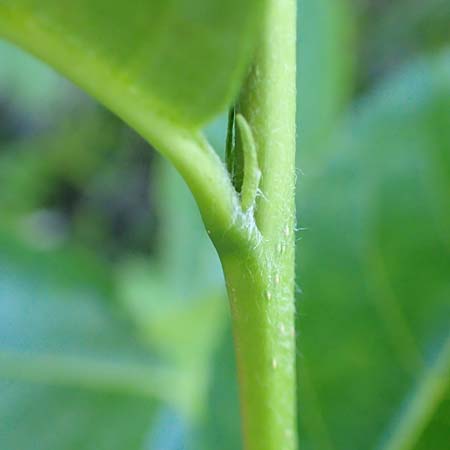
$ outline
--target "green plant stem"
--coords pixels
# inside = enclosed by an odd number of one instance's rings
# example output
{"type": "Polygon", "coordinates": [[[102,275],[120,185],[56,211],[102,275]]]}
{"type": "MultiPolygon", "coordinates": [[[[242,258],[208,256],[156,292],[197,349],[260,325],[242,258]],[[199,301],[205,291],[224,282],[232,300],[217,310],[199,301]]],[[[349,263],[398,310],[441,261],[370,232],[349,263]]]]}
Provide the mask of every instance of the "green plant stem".
{"type": "Polygon", "coordinates": [[[262,178],[254,215],[254,223],[248,226],[259,229],[261,239],[259,245],[233,251],[218,246],[226,279],[232,312],[234,334],[238,365],[245,450],[293,450],[297,448],[296,420],[296,402],[294,304],[295,149],[296,49],[296,0],[268,0],[269,6],[253,66],[243,87],[236,111],[246,119],[254,136],[262,178]]]}
{"type": "Polygon", "coordinates": [[[295,386],[295,338],[292,299],[289,286],[271,276],[270,263],[259,251],[259,255],[249,254],[247,258],[239,254],[222,257],[223,264],[231,306],[239,375],[241,411],[245,444],[245,450],[292,450],[296,449],[295,386]]]}

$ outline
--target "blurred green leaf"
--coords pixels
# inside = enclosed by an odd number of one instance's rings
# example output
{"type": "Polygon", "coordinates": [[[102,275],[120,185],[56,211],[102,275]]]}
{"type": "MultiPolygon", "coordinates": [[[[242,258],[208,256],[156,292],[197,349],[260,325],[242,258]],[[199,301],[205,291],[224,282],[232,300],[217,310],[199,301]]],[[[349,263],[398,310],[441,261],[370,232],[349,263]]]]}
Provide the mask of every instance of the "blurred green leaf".
{"type": "Polygon", "coordinates": [[[160,356],[183,373],[183,396],[178,392],[178,406],[188,420],[195,422],[202,419],[206,411],[205,404],[211,376],[210,361],[218,346],[224,330],[224,321],[227,303],[221,289],[204,297],[180,298],[176,296],[176,290],[172,289],[151,265],[142,261],[134,260],[122,265],[117,278],[119,294],[124,306],[138,328],[141,339],[154,349],[155,354],[160,356]]]}
{"type": "MultiPolygon", "coordinates": [[[[237,371],[231,326],[231,321],[228,317],[226,332],[223,337],[212,361],[212,380],[207,399],[208,411],[201,428],[203,445],[201,448],[207,450],[211,449],[220,450],[238,450],[242,448],[242,442],[241,426],[238,396],[238,390],[237,371]]],[[[200,447],[193,447],[194,450],[200,447]]]]}
{"type": "Polygon", "coordinates": [[[351,87],[353,75],[353,19],[347,0],[304,0],[299,3],[298,56],[298,87],[298,142],[300,167],[305,170],[318,159],[318,155],[325,151],[330,137],[338,123],[351,94],[351,87]]]}
{"type": "Polygon", "coordinates": [[[361,43],[362,57],[362,66],[366,69],[363,78],[368,77],[370,81],[385,71],[398,67],[415,57],[419,53],[430,52],[436,52],[446,47],[450,40],[450,31],[448,25],[450,21],[450,3],[445,0],[429,0],[425,2],[418,0],[398,0],[382,6],[376,2],[368,3],[368,10],[361,26],[364,30],[365,39],[361,43]]]}
{"type": "Polygon", "coordinates": [[[134,2],[98,0],[81,0],[72,5],[63,4],[58,0],[1,0],[0,5],[0,34],[11,39],[63,71],[68,76],[104,100],[112,96],[137,97],[155,114],[161,114],[177,123],[192,126],[200,125],[225,108],[233,99],[246,68],[254,44],[264,2],[256,0],[238,1],[187,0],[134,2]],[[124,90],[120,92],[111,92],[111,84],[119,81],[124,90]]]}
{"type": "Polygon", "coordinates": [[[450,173],[449,169],[450,127],[450,52],[435,58],[422,59],[383,83],[373,93],[357,103],[334,147],[334,157],[322,162],[322,168],[304,178],[300,185],[302,202],[301,224],[308,229],[302,232],[299,247],[300,273],[299,282],[304,294],[299,298],[299,339],[301,438],[304,449],[364,449],[371,448],[403,450],[417,448],[437,450],[447,447],[448,431],[444,418],[449,416],[447,396],[450,364],[449,344],[450,252],[448,233],[450,226],[450,173]],[[434,433],[430,434],[426,427],[433,427],[434,433]]]}
{"type": "Polygon", "coordinates": [[[100,276],[95,283],[92,270],[90,278],[82,275],[89,265],[77,257],[69,265],[70,255],[59,254],[56,258],[48,260],[45,252],[31,251],[3,235],[0,247],[0,435],[0,447],[5,448],[31,449],[36,447],[55,450],[80,448],[93,449],[142,449],[145,442],[154,412],[162,402],[182,411],[190,397],[182,368],[172,366],[139,340],[137,331],[119,306],[104,297],[111,294],[111,287],[100,276]]]}
{"type": "Polygon", "coordinates": [[[136,450],[144,450],[151,420],[154,415],[155,405],[149,400],[125,394],[91,392],[75,388],[64,388],[0,381],[0,444],[2,448],[28,450],[42,449],[49,450],[121,450],[125,449],[136,450]],[[133,418],[133,420],[124,420],[124,417],[133,418]]]}

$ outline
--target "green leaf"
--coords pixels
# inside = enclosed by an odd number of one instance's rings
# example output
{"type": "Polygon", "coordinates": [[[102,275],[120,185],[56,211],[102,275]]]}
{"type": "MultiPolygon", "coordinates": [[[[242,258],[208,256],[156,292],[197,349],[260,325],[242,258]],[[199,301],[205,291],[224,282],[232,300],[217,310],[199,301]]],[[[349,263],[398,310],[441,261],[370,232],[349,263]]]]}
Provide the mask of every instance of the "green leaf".
{"type": "Polygon", "coordinates": [[[301,435],[304,449],[369,449],[398,450],[420,449],[437,450],[445,448],[448,442],[448,408],[450,357],[449,347],[450,249],[448,237],[450,226],[450,175],[449,168],[450,128],[450,55],[448,51],[438,57],[420,60],[383,84],[356,105],[334,147],[334,157],[322,164],[322,169],[306,177],[302,185],[303,210],[300,223],[305,227],[299,247],[301,261],[299,283],[304,293],[299,306],[299,359],[301,435]]]}
{"type": "Polygon", "coordinates": [[[450,20],[450,4],[445,0],[430,0],[426,2],[404,0],[400,0],[381,9],[370,8],[364,21],[361,25],[366,36],[361,53],[362,60],[360,64],[366,68],[367,76],[371,77],[382,72],[399,66],[418,54],[436,52],[448,46],[449,39],[448,24],[450,20]],[[400,19],[403,26],[398,26],[400,19]]]}
{"type": "Polygon", "coordinates": [[[206,450],[210,449],[231,450],[240,450],[242,447],[242,434],[239,410],[238,393],[238,386],[236,360],[231,325],[231,321],[228,320],[227,332],[221,342],[219,349],[215,354],[212,363],[212,385],[209,392],[208,403],[209,407],[202,430],[205,444],[202,448],[206,450]]]}
{"type": "Polygon", "coordinates": [[[81,0],[69,5],[56,0],[0,0],[0,33],[49,63],[106,103],[127,103],[137,100],[155,115],[161,115],[180,124],[198,127],[225,108],[233,100],[243,76],[254,44],[256,32],[263,8],[260,0],[230,0],[226,2],[219,0],[158,0],[129,2],[121,0],[81,0]],[[111,99],[117,96],[121,100],[111,99]]]}
{"type": "Polygon", "coordinates": [[[0,246],[0,447],[5,448],[60,450],[80,448],[98,450],[143,449],[155,413],[162,403],[181,411],[189,399],[183,371],[169,366],[138,339],[136,330],[118,307],[107,297],[111,295],[110,286],[100,277],[94,277],[95,271],[83,260],[59,254],[55,260],[46,257],[46,252],[31,252],[10,238],[2,238],[0,246]],[[91,275],[82,275],[85,270],[91,275]]]}
{"type": "Polygon", "coordinates": [[[298,2],[299,12],[299,32],[297,52],[298,62],[297,80],[298,90],[297,119],[299,152],[298,156],[302,170],[308,171],[310,166],[318,159],[318,154],[327,150],[330,137],[337,126],[343,110],[351,94],[354,61],[353,60],[354,50],[351,38],[354,28],[353,18],[347,0],[304,0],[298,2]]]}
{"type": "Polygon", "coordinates": [[[2,448],[28,450],[40,449],[53,450],[73,450],[77,449],[90,450],[144,450],[146,440],[156,405],[146,399],[123,394],[90,392],[74,388],[64,388],[0,381],[0,444],[2,448]],[[124,421],[122,417],[133,417],[133,420],[124,421]]]}

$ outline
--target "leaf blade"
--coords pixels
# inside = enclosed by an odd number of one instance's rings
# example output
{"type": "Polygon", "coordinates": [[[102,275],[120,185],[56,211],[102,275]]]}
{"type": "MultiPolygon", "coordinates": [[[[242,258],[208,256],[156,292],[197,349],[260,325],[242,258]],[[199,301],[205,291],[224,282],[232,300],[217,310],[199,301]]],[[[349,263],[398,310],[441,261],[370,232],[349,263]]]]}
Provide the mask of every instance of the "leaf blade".
{"type": "Polygon", "coordinates": [[[110,92],[106,93],[101,78],[107,74],[95,69],[93,61],[105,66],[115,79],[123,86],[122,95],[128,95],[134,92],[145,99],[146,107],[171,120],[189,127],[201,125],[225,108],[231,101],[244,74],[254,43],[262,8],[260,3],[255,0],[225,2],[205,0],[189,1],[185,0],[134,2],[98,0],[92,1],[84,0],[71,4],[63,4],[55,0],[37,2],[33,0],[1,0],[0,5],[0,32],[52,64],[84,87],[93,84],[86,78],[97,78],[95,87],[88,90],[98,92],[98,97],[114,95],[110,92]]]}

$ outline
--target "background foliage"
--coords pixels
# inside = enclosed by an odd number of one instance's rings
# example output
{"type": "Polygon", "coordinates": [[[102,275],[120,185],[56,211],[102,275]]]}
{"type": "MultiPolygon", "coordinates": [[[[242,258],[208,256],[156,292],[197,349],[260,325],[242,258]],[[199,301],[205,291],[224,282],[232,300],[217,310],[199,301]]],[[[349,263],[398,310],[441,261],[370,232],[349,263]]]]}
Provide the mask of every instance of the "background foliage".
{"type": "MultiPolygon", "coordinates": [[[[0,448],[15,450],[213,449],[236,450],[240,445],[236,382],[227,304],[217,259],[202,227],[194,202],[177,174],[120,121],[45,66],[6,43],[0,43],[0,448]]],[[[444,0],[383,2],[356,0],[305,0],[300,3],[298,157],[298,341],[300,440],[304,449],[335,450],[390,449],[442,450],[449,439],[450,402],[447,382],[449,369],[450,230],[450,119],[450,51],[447,27],[450,11],[444,0]]],[[[224,146],[224,117],[220,117],[206,129],[217,150],[224,146]]]]}

